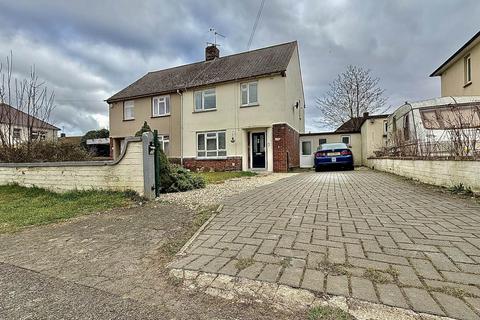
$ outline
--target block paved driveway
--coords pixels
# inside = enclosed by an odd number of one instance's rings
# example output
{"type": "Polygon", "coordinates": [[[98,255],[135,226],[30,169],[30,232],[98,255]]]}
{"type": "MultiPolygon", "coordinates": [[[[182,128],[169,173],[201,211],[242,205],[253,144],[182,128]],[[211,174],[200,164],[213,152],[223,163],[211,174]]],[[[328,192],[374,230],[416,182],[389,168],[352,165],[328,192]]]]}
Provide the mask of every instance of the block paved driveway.
{"type": "Polygon", "coordinates": [[[347,296],[417,311],[463,319],[480,319],[480,205],[469,199],[462,199],[428,186],[417,184],[389,174],[361,169],[351,172],[303,173],[228,199],[223,209],[188,248],[186,255],[175,262],[171,267],[232,275],[308,289],[321,293],[347,296]]]}

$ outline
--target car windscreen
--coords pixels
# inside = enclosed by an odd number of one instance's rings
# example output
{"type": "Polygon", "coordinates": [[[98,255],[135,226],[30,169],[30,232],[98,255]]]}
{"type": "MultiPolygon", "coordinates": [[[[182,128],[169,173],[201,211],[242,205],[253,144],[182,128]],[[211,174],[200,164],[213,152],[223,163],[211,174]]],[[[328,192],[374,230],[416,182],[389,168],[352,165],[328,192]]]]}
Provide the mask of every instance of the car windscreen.
{"type": "Polygon", "coordinates": [[[347,145],[343,143],[330,143],[328,144],[323,144],[317,149],[320,150],[329,150],[344,149],[348,149],[347,145]]]}

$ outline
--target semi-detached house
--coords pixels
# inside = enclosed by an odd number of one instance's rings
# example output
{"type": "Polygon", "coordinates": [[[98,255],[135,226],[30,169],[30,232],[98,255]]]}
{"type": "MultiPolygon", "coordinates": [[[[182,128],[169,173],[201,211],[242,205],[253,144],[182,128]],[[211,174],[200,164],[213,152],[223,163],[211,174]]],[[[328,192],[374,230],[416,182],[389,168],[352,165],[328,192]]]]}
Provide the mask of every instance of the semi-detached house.
{"type": "Polygon", "coordinates": [[[280,172],[299,166],[299,134],[304,132],[305,125],[304,96],[297,41],[282,44],[223,57],[219,53],[219,48],[211,45],[206,48],[204,61],[149,73],[108,99],[112,153],[115,158],[120,154],[126,137],[134,135],[146,121],[152,129],[158,130],[163,148],[169,158],[191,169],[216,170],[263,170],[280,172]]]}

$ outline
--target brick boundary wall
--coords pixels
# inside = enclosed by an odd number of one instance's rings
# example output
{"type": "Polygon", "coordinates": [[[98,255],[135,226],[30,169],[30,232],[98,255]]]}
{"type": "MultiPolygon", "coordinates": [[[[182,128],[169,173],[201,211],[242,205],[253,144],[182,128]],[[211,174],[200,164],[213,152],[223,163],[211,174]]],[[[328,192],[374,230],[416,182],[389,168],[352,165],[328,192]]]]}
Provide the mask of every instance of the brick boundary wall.
{"type": "Polygon", "coordinates": [[[273,172],[286,172],[292,168],[299,167],[300,163],[299,138],[299,132],[298,132],[287,124],[275,124],[272,126],[273,138],[273,172]]]}
{"type": "Polygon", "coordinates": [[[381,158],[368,158],[367,163],[370,168],[380,171],[388,172],[413,179],[425,183],[435,185],[448,187],[462,184],[467,187],[471,188],[474,192],[480,192],[480,161],[470,160],[432,160],[381,158]]]}
{"type": "Polygon", "coordinates": [[[184,167],[193,171],[242,171],[242,157],[228,157],[225,159],[207,159],[185,158],[183,160],[183,165],[184,167]]]}
{"type": "Polygon", "coordinates": [[[154,183],[153,155],[149,153],[149,144],[152,139],[151,132],[140,137],[127,138],[127,144],[119,158],[113,161],[82,161],[60,162],[28,163],[0,163],[0,185],[14,183],[28,187],[36,186],[56,192],[63,192],[71,190],[86,190],[97,189],[122,191],[127,190],[133,190],[146,197],[153,198],[154,194],[152,187],[154,183]]]}

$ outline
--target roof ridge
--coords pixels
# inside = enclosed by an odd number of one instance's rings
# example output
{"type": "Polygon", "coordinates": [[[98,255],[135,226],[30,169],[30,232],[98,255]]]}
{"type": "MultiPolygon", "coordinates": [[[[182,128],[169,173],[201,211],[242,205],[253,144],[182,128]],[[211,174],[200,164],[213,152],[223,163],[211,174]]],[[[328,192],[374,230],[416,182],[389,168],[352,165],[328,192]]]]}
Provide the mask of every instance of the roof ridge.
{"type": "Polygon", "coordinates": [[[293,41],[287,42],[273,45],[265,47],[259,48],[253,50],[245,51],[240,52],[224,56],[208,61],[201,61],[193,62],[177,66],[167,68],[158,70],[151,71],[147,72],[147,74],[166,71],[187,66],[191,66],[197,64],[209,63],[210,62],[216,61],[230,57],[249,53],[272,48],[280,46],[282,46],[295,43],[295,44],[299,43],[295,40],[293,41]]]}

